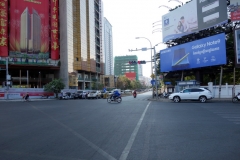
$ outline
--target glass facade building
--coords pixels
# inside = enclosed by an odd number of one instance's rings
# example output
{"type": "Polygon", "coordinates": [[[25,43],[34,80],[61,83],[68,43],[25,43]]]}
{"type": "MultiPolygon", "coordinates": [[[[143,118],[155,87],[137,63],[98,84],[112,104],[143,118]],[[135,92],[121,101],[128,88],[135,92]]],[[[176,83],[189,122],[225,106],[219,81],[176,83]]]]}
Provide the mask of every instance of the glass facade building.
{"type": "Polygon", "coordinates": [[[131,55],[127,56],[116,56],[114,59],[114,73],[116,76],[125,75],[125,73],[129,73],[134,72],[136,73],[136,80],[139,80],[138,70],[138,66],[137,64],[133,65],[131,65],[130,66],[129,61],[138,61],[138,57],[135,55],[131,55]]]}
{"type": "Polygon", "coordinates": [[[104,74],[104,71],[101,69],[104,64],[102,59],[102,36],[101,32],[102,28],[102,17],[101,0],[69,0],[65,1],[59,1],[60,21],[60,59],[61,63],[60,70],[60,78],[62,78],[65,84],[66,88],[83,89],[93,89],[93,83],[98,83],[100,80],[100,75],[104,74]]]}
{"type": "Polygon", "coordinates": [[[108,20],[104,17],[104,47],[105,63],[105,74],[108,75],[114,75],[113,70],[113,50],[112,33],[112,26],[108,20]]]}

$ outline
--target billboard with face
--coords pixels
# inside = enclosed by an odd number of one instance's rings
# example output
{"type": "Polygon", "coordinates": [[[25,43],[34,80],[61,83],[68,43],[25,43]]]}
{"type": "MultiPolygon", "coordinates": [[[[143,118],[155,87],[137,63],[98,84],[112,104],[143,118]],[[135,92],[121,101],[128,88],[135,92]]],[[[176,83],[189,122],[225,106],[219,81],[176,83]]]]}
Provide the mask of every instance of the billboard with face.
{"type": "Polygon", "coordinates": [[[226,1],[220,0],[192,0],[192,1],[177,9],[169,13],[162,16],[162,32],[163,40],[161,41],[165,42],[174,39],[202,30],[206,29],[213,26],[227,22],[227,6],[226,1]]]}
{"type": "Polygon", "coordinates": [[[160,64],[161,72],[166,72],[179,70],[183,70],[202,67],[218,65],[226,64],[226,50],[225,33],[221,34],[202,39],[184,44],[176,46],[166,49],[160,51],[160,64]]]}

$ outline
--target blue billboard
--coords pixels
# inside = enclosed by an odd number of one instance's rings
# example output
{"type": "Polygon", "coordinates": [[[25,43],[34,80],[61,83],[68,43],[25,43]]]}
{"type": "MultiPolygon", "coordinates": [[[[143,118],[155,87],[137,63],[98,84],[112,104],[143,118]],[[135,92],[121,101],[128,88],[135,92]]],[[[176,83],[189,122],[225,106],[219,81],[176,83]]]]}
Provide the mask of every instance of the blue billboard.
{"type": "Polygon", "coordinates": [[[195,41],[180,45],[165,49],[160,51],[160,64],[161,72],[166,72],[180,70],[185,70],[195,68],[205,67],[210,66],[226,64],[226,48],[225,35],[224,33],[209,37],[195,41]]]}

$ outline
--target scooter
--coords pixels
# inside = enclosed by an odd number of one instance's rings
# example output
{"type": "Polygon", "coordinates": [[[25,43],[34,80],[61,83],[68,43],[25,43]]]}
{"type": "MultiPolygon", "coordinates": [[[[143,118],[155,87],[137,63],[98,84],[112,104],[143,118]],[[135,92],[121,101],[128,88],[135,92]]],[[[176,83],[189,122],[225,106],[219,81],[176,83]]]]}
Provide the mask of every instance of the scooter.
{"type": "Polygon", "coordinates": [[[133,97],[136,98],[137,94],[138,93],[133,93],[133,97]]]}
{"type": "Polygon", "coordinates": [[[232,98],[232,102],[235,103],[240,101],[240,92],[238,92],[238,94],[232,98]]]}

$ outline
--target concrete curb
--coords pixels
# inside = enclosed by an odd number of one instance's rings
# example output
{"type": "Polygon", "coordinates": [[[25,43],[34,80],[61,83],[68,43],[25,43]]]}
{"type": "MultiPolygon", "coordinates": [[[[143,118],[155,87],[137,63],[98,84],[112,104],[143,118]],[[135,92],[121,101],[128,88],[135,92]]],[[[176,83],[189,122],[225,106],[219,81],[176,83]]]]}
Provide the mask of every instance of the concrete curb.
{"type": "MultiPolygon", "coordinates": [[[[232,99],[230,98],[221,98],[223,99],[219,98],[221,99],[217,98],[212,98],[214,99],[208,100],[210,102],[211,101],[215,102],[213,101],[219,101],[232,102],[232,99]]],[[[154,99],[152,98],[147,99],[150,101],[154,101],[167,102],[174,102],[171,100],[162,98],[154,99]]]]}
{"type": "MultiPolygon", "coordinates": [[[[5,100],[0,100],[0,102],[26,102],[22,99],[8,99],[10,100],[3,99],[5,100]]],[[[46,101],[55,100],[59,100],[57,99],[30,99],[30,103],[32,101],[46,101]]]]}

